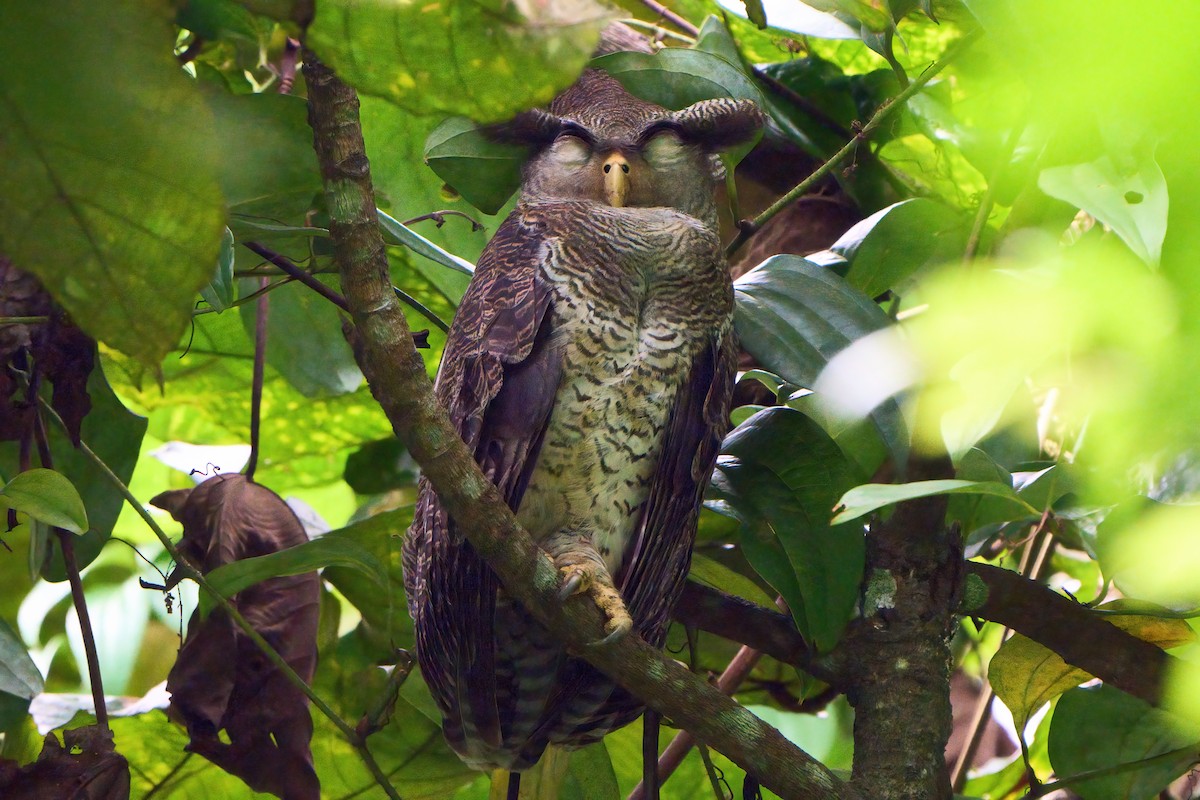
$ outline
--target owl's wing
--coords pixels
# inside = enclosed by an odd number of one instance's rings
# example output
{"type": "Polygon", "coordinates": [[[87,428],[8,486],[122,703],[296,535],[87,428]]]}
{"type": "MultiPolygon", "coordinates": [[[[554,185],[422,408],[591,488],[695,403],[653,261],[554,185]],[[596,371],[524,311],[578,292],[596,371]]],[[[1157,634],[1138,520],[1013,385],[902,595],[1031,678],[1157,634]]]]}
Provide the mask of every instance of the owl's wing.
{"type": "Polygon", "coordinates": [[[700,503],[729,423],[729,414],[737,357],[735,338],[731,329],[699,353],[670,413],[656,468],[632,544],[627,550],[617,581],[629,611],[641,635],[653,645],[661,647],[672,611],[688,572],[700,503]]]}
{"type": "MultiPolygon", "coordinates": [[[[554,402],[562,368],[562,354],[552,335],[552,292],[541,277],[543,232],[524,219],[519,208],[503,222],[481,257],[449,333],[436,388],[437,397],[484,472],[493,481],[511,508],[517,508],[527,487],[554,402]]],[[[428,683],[447,714],[446,733],[452,742],[475,739],[499,746],[501,735],[496,686],[495,619],[498,578],[454,527],[428,483],[422,479],[414,522],[405,543],[405,574],[410,610],[417,624],[417,645],[428,683]]]]}

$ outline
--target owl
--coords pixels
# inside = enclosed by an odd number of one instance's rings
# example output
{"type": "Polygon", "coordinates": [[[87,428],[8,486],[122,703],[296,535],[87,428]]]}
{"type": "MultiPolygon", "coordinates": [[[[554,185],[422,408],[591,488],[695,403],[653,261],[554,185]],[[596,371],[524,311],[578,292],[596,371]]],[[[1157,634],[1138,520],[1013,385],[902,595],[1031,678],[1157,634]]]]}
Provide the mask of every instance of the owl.
{"type": "MultiPolygon", "coordinates": [[[[754,103],[720,98],[674,112],[636,98],[603,72],[589,70],[545,110],[526,112],[504,128],[504,135],[530,145],[518,203],[485,249],[449,333],[435,391],[458,431],[524,526],[561,572],[564,602],[594,601],[605,611],[608,639],[634,632],[661,647],[671,613],[687,575],[702,492],[727,427],[736,356],[732,327],[733,291],[718,239],[714,190],[722,175],[718,152],[752,138],[762,124],[754,103]]],[[[417,659],[444,718],[445,738],[469,765],[522,771],[536,762],[548,744],[580,747],[637,718],[643,704],[580,658],[573,657],[512,597],[449,519],[431,486],[422,479],[414,521],[404,542],[405,591],[415,624],[417,659]]]]}

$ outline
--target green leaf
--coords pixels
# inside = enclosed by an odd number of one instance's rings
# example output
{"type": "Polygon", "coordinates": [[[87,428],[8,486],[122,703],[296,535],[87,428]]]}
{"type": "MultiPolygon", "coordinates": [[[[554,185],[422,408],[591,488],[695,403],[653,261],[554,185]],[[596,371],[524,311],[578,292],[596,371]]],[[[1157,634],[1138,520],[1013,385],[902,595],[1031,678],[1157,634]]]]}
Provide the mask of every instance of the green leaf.
{"type": "Polygon", "coordinates": [[[924,269],[961,258],[968,234],[968,222],[958,211],[932,200],[917,198],[896,203],[879,211],[855,225],[829,248],[850,262],[846,280],[869,297],[877,297],[889,289],[898,290],[910,278],[924,269]]]}
{"type": "Polygon", "coordinates": [[[76,0],[53,0],[35,5],[0,3],[0,152],[4,153],[5,191],[0,194],[0,249],[16,266],[34,273],[86,333],[150,366],[156,365],[185,330],[197,291],[210,279],[226,215],[213,164],[216,154],[211,116],[171,52],[176,33],[162,7],[132,0],[98,4],[76,0]]]}
{"type": "Polygon", "coordinates": [[[744,0],[743,4],[746,10],[747,16],[758,28],[762,29],[766,28],[768,24],[762,1],[760,0],[744,0]]]}
{"type": "Polygon", "coordinates": [[[27,715],[30,700],[44,690],[44,680],[16,632],[4,621],[0,619],[0,732],[8,731],[27,715]]]}
{"type": "Polygon", "coordinates": [[[988,666],[988,680],[997,695],[1012,712],[1017,731],[1021,731],[1032,716],[1043,705],[1065,691],[1091,679],[1091,675],[1083,670],[1068,664],[1054,652],[1020,634],[1015,634],[1000,647],[988,666]]]}
{"type": "Polygon", "coordinates": [[[219,313],[231,307],[236,298],[235,285],[233,277],[235,259],[234,254],[234,238],[230,229],[226,228],[222,236],[216,271],[208,285],[201,289],[201,297],[219,313]]]}
{"type": "Polygon", "coordinates": [[[69,479],[63,475],[50,469],[34,468],[18,474],[0,490],[0,496],[7,505],[47,524],[81,535],[89,529],[86,510],[78,492],[69,479]]]}
{"type": "Polygon", "coordinates": [[[1197,761],[1200,745],[1194,744],[1197,733],[1194,720],[1188,722],[1189,730],[1180,730],[1180,719],[1109,686],[1100,686],[1073,689],[1063,695],[1056,707],[1049,734],[1048,751],[1056,775],[1067,777],[1094,770],[1129,764],[1130,769],[1071,785],[1071,790],[1086,800],[1150,800],[1197,761]],[[1165,757],[1141,768],[1132,763],[1161,755],[1165,757]],[[1173,756],[1163,755],[1184,748],[1173,756]]]}
{"type": "Polygon", "coordinates": [[[457,117],[446,120],[431,132],[425,142],[424,162],[467,201],[486,214],[497,214],[520,185],[522,165],[529,156],[528,148],[512,144],[494,141],[468,119],[457,117]]]}
{"type": "Polygon", "coordinates": [[[617,781],[611,758],[603,740],[593,744],[570,752],[567,770],[560,796],[565,800],[618,800],[622,796],[617,781]]]}
{"type": "Polygon", "coordinates": [[[862,576],[865,548],[861,526],[831,526],[829,518],[836,497],[855,481],[858,474],[833,441],[812,420],[791,409],[776,407],[762,410],[733,431],[725,440],[709,490],[710,508],[742,521],[742,548],[753,568],[787,600],[800,632],[823,652],[834,646],[853,612],[862,576]]]}
{"type": "Polygon", "coordinates": [[[775,610],[775,603],[754,581],[719,562],[700,553],[693,553],[688,579],[694,582],[755,603],[761,606],[775,610]]]}
{"type": "MultiPolygon", "coordinates": [[[[764,367],[801,387],[812,388],[821,371],[835,355],[856,340],[890,325],[890,320],[874,302],[829,270],[803,258],[783,255],[770,258],[735,280],[735,324],[742,346],[764,367]]],[[[903,462],[908,448],[907,427],[895,400],[887,400],[869,415],[896,461],[903,462]]]]}
{"type": "Polygon", "coordinates": [[[833,517],[834,524],[853,520],[884,507],[909,500],[941,494],[973,494],[988,495],[1008,499],[1032,514],[1038,511],[1023,501],[1011,487],[998,482],[943,479],[897,484],[866,484],[858,486],[845,493],[837,503],[838,513],[833,517]]]}
{"type": "MultiPolygon", "coordinates": [[[[327,534],[306,543],[266,555],[236,561],[222,566],[207,575],[208,582],[224,597],[229,597],[257,583],[270,578],[302,574],[326,567],[336,565],[354,569],[375,582],[378,590],[387,586],[387,573],[370,551],[348,538],[327,534]]],[[[206,601],[202,595],[202,606],[206,601]]]]}
{"type": "Polygon", "coordinates": [[[378,211],[378,218],[385,233],[393,242],[404,246],[427,259],[444,267],[468,276],[474,274],[474,265],[462,258],[448,252],[382,211],[378,211]]]}
{"type": "Polygon", "coordinates": [[[1168,193],[1165,178],[1152,153],[1148,151],[1117,163],[1111,155],[1105,155],[1091,162],[1048,168],[1039,175],[1038,187],[1048,195],[1075,205],[1113,229],[1135,254],[1154,267],[1158,265],[1167,228],[1168,212],[1168,193]]]}
{"type": "Polygon", "coordinates": [[[500,121],[523,109],[546,104],[577,77],[586,62],[610,13],[604,8],[584,0],[566,3],[522,4],[532,15],[524,19],[513,4],[487,0],[464,0],[445,4],[395,3],[382,0],[329,0],[321,3],[307,33],[307,44],[344,79],[362,92],[385,98],[415,115],[467,116],[480,122],[500,121]]]}

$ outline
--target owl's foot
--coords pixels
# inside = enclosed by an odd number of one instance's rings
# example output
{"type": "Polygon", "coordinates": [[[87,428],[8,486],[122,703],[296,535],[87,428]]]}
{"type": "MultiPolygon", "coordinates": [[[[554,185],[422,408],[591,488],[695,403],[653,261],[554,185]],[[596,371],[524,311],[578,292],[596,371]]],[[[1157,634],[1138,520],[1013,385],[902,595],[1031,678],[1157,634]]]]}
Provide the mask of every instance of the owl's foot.
{"type": "Polygon", "coordinates": [[[591,645],[601,647],[612,643],[624,637],[632,628],[633,622],[618,591],[613,584],[604,566],[587,559],[580,559],[576,554],[566,553],[555,559],[555,564],[563,575],[564,579],[559,591],[560,600],[565,601],[575,595],[587,594],[606,616],[605,629],[608,635],[591,645]]]}

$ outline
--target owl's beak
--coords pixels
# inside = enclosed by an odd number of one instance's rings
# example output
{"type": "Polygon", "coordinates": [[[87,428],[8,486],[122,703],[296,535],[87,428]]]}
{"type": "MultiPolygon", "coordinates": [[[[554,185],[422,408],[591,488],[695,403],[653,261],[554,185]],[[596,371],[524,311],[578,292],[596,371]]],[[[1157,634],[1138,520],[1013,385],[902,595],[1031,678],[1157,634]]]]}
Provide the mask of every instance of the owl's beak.
{"type": "Polygon", "coordinates": [[[624,207],[630,184],[628,176],[630,168],[628,161],[620,152],[610,154],[603,164],[605,196],[609,204],[614,207],[624,207]]]}

